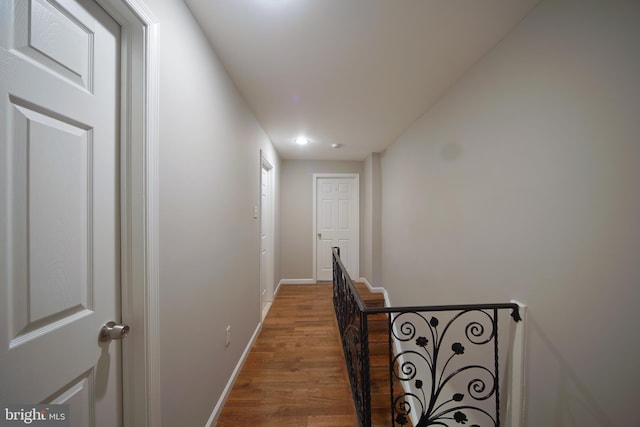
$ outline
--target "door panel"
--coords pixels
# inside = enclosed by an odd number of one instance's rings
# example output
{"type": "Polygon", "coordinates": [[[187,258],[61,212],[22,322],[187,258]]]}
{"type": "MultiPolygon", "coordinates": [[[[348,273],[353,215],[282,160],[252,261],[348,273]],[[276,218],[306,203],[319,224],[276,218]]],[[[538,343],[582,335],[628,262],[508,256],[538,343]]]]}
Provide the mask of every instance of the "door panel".
{"type": "Polygon", "coordinates": [[[0,209],[2,221],[0,260],[3,285],[0,297],[0,401],[26,404],[45,403],[70,403],[73,425],[121,425],[121,366],[119,342],[103,343],[98,342],[99,329],[109,320],[120,321],[120,274],[118,102],[119,86],[119,25],[94,2],[86,0],[4,0],[1,5],[0,74],[0,209]]]}
{"type": "Polygon", "coordinates": [[[332,254],[331,250],[332,246],[332,240],[326,239],[322,239],[320,242],[321,263],[320,266],[322,271],[332,270],[332,254]]]}
{"type": "Polygon", "coordinates": [[[74,425],[85,426],[90,426],[96,424],[91,422],[93,409],[93,397],[95,393],[92,379],[95,371],[91,369],[60,389],[53,395],[43,400],[44,404],[50,403],[55,404],[69,404],[70,417],[74,425]]]}
{"type": "Polygon", "coordinates": [[[338,209],[338,215],[337,227],[341,230],[348,230],[351,225],[351,220],[350,222],[351,214],[350,208],[351,206],[351,201],[348,199],[339,199],[337,207],[338,209]]]}
{"type": "Polygon", "coordinates": [[[89,214],[89,173],[91,166],[89,132],[26,107],[11,103],[11,109],[14,119],[14,153],[13,162],[14,194],[21,194],[20,201],[16,201],[13,207],[15,221],[20,223],[19,228],[29,232],[16,235],[15,244],[26,250],[27,257],[16,259],[15,270],[24,272],[28,280],[13,281],[11,291],[14,296],[12,343],[28,334],[34,337],[33,331],[48,327],[55,323],[59,326],[69,322],[68,317],[82,310],[90,310],[89,299],[88,257],[90,220],[89,214]]]}
{"type": "Polygon", "coordinates": [[[17,4],[18,9],[16,31],[16,42],[15,49],[49,70],[85,88],[90,90],[90,66],[92,62],[92,32],[66,9],[55,3],[44,0],[34,0],[30,2],[22,1],[17,4]],[[30,24],[23,19],[29,17],[30,24]]]}

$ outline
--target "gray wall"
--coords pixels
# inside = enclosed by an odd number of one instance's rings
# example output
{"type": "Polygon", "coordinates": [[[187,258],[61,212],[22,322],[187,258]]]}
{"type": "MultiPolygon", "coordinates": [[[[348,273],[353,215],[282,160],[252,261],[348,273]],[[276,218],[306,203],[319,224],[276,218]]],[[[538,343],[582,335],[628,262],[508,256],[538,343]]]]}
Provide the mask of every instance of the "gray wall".
{"type": "MultiPolygon", "coordinates": [[[[313,173],[358,173],[360,177],[360,236],[363,236],[363,162],[353,161],[323,161],[281,160],[281,204],[280,208],[281,234],[280,244],[281,252],[281,261],[280,270],[282,279],[313,279],[313,173]]],[[[362,260],[363,246],[361,237],[360,242],[360,256],[362,260]]],[[[359,268],[362,272],[362,262],[359,268]]]]}
{"type": "Polygon", "coordinates": [[[372,153],[365,159],[364,166],[364,173],[362,203],[364,207],[364,211],[362,215],[364,223],[362,236],[363,252],[361,255],[361,277],[365,278],[372,286],[382,286],[382,253],[381,214],[382,192],[381,159],[381,153],[372,153]]]}
{"type": "Polygon", "coordinates": [[[475,67],[433,108],[413,124],[383,156],[383,280],[395,305],[501,302],[516,299],[529,306],[527,411],[529,426],[588,427],[622,426],[637,423],[640,346],[640,335],[635,314],[640,297],[640,7],[639,1],[555,0],[544,1],[507,37],[475,67]]]}
{"type": "Polygon", "coordinates": [[[209,417],[246,345],[260,321],[259,280],[259,220],[253,218],[253,208],[260,205],[260,149],[264,149],[277,174],[280,166],[277,155],[264,132],[228,77],[182,0],[144,0],[160,21],[160,294],[161,365],[160,369],[162,420],[163,426],[204,425],[209,417]],[[225,349],[225,327],[230,324],[232,328],[232,344],[225,349]]]}

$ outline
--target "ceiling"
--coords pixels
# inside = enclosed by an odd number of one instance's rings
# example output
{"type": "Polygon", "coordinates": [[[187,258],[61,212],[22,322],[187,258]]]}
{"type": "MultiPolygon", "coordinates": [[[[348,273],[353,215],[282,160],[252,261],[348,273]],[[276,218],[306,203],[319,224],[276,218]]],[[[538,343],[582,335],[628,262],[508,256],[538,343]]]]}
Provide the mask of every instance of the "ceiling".
{"type": "Polygon", "coordinates": [[[363,160],[372,152],[381,152],[432,106],[463,74],[510,31],[532,8],[539,0],[185,0],[203,29],[224,66],[257,117],[283,159],[363,160]],[[292,142],[299,135],[306,135],[312,142],[304,147],[292,142]],[[343,144],[339,149],[330,148],[332,144],[343,144]]]}

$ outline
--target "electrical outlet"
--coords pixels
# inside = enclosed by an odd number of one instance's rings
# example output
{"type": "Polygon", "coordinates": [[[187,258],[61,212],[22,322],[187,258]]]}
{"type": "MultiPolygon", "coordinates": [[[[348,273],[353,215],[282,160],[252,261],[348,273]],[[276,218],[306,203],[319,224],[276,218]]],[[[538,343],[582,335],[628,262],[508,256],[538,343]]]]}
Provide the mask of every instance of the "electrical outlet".
{"type": "Polygon", "coordinates": [[[227,348],[230,344],[231,340],[231,325],[228,325],[226,328],[225,343],[225,344],[227,348]]]}

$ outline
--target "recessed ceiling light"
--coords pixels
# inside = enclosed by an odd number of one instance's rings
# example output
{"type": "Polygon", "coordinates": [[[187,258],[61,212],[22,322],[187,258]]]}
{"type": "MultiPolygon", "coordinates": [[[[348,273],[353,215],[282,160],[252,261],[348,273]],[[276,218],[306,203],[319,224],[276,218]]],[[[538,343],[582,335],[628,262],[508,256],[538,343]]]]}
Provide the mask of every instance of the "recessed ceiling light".
{"type": "Polygon", "coordinates": [[[330,145],[333,149],[337,149],[342,147],[343,145],[344,144],[334,143],[330,145]]]}
{"type": "Polygon", "coordinates": [[[310,141],[309,139],[303,136],[302,136],[295,138],[295,143],[299,145],[305,145],[309,143],[310,141]]]}

